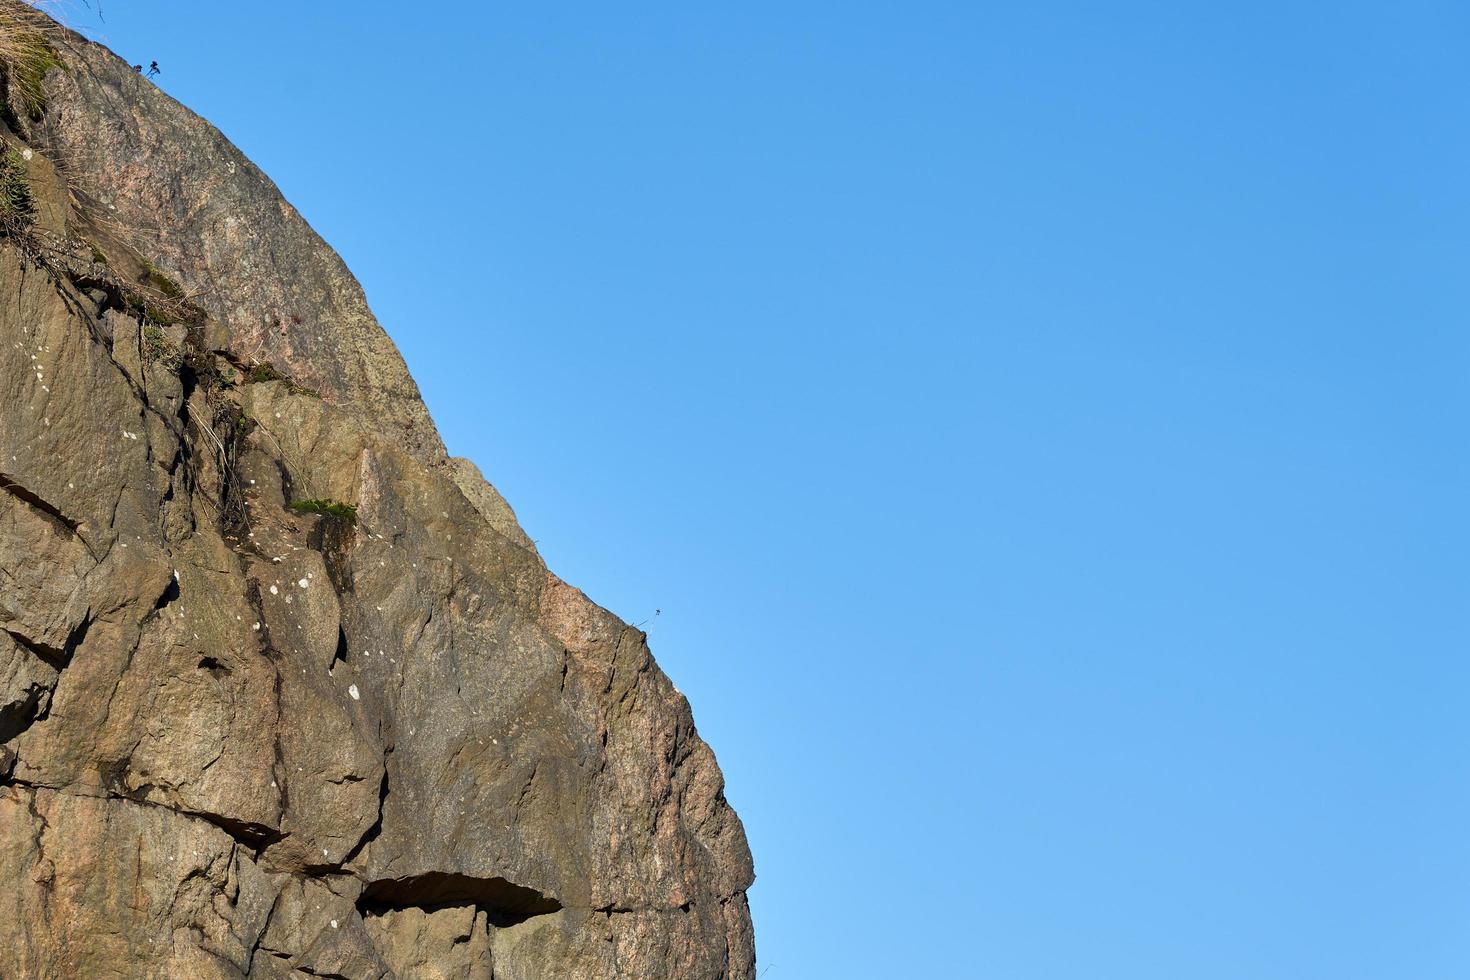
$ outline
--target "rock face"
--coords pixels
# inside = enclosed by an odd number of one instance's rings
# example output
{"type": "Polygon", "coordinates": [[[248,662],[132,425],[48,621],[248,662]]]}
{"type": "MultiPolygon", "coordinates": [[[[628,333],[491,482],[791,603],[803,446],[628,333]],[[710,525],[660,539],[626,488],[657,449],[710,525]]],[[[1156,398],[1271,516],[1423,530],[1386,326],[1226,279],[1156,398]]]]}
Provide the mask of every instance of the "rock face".
{"type": "Polygon", "coordinates": [[[60,66],[43,65],[43,105],[27,104],[24,65],[5,63],[5,185],[19,181],[30,198],[0,237],[0,977],[37,977],[754,977],[750,854],[712,753],[696,733],[687,703],[653,662],[643,636],[549,573],[503,499],[467,461],[448,458],[405,367],[347,270],[259,171],[214,130],[103,48],[52,26],[29,24],[14,0],[0,0],[0,30],[42,30],[60,66]]]}

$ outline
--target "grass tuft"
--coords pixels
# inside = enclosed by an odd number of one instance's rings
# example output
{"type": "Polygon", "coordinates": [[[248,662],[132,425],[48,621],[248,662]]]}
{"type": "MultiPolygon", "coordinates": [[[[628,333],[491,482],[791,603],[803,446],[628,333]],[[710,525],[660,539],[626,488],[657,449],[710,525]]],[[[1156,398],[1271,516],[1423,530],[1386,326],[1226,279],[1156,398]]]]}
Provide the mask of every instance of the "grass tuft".
{"type": "Polygon", "coordinates": [[[63,62],[46,35],[55,27],[48,18],[28,5],[11,0],[0,6],[0,64],[3,68],[7,84],[26,113],[33,119],[39,118],[45,107],[44,79],[51,69],[63,67],[63,62]]]}

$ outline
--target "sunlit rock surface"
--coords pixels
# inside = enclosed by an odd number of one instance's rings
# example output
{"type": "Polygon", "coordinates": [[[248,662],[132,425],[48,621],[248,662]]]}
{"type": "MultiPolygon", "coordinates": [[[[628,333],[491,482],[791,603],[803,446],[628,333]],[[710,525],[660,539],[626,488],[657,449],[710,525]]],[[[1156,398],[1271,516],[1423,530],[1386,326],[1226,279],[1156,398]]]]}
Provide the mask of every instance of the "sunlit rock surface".
{"type": "Polygon", "coordinates": [[[696,733],[687,703],[653,662],[643,636],[549,573],[506,503],[469,462],[448,458],[411,378],[348,271],[260,172],[207,123],[170,99],[107,50],[59,30],[49,38],[64,65],[44,74],[45,108],[33,116],[9,71],[5,136],[35,201],[25,232],[0,239],[0,977],[754,977],[754,950],[745,892],[754,878],[749,850],[712,753],[696,733]],[[306,500],[355,507],[355,518],[292,508],[306,500]]]}

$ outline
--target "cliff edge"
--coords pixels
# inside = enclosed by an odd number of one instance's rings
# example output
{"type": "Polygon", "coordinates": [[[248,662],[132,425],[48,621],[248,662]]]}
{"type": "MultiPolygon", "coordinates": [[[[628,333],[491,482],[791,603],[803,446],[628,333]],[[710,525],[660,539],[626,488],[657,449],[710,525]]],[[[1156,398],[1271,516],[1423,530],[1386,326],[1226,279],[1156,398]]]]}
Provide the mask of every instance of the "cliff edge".
{"type": "Polygon", "coordinates": [[[644,637],[549,572],[502,498],[469,462],[448,457],[399,353],[375,321],[353,276],[263,175],[220,134],[104,48],[58,27],[15,0],[0,0],[0,65],[4,65],[0,168],[0,977],[236,977],[753,978],[755,953],[745,893],[754,878],[747,842],[712,753],[696,732],[687,703],[653,662],[644,637]]]}

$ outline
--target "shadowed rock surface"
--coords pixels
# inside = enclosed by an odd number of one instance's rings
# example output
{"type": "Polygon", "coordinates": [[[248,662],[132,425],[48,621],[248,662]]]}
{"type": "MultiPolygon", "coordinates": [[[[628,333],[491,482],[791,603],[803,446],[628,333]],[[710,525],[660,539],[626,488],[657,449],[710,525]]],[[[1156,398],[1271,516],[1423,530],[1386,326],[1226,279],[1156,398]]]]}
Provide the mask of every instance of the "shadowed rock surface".
{"type": "Polygon", "coordinates": [[[549,573],[503,499],[468,461],[448,458],[406,368],[345,267],[255,167],[213,129],[105,49],[59,29],[48,35],[63,65],[44,74],[44,109],[31,112],[12,65],[5,73],[4,138],[34,200],[34,214],[0,238],[0,977],[237,977],[752,978],[754,944],[745,893],[754,878],[747,843],[712,753],[695,731],[688,704],[654,663],[643,636],[549,573]],[[305,500],[351,503],[356,516],[293,509],[305,500]]]}

